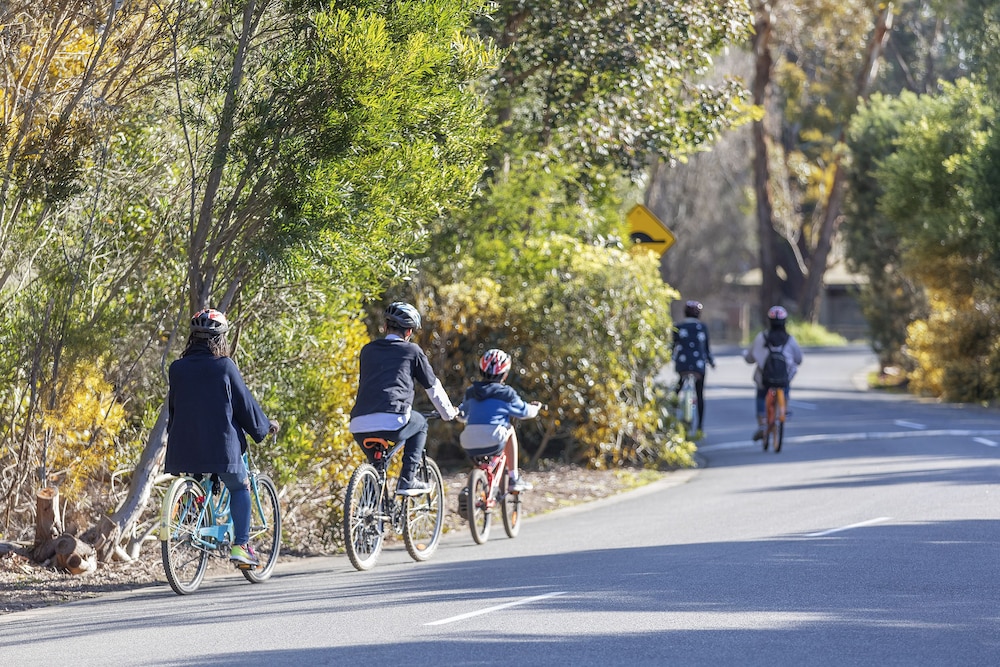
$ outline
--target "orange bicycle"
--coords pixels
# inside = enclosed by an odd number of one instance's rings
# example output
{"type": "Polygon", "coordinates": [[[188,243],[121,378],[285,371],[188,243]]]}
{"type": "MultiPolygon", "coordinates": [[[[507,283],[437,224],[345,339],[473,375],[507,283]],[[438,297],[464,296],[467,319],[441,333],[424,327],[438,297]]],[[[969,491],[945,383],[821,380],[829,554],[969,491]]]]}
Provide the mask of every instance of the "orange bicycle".
{"type": "Polygon", "coordinates": [[[763,442],[763,450],[767,451],[770,445],[776,453],[780,452],[782,447],[784,428],[786,416],[786,398],[784,388],[780,387],[772,387],[767,390],[765,402],[766,420],[763,442]]]}

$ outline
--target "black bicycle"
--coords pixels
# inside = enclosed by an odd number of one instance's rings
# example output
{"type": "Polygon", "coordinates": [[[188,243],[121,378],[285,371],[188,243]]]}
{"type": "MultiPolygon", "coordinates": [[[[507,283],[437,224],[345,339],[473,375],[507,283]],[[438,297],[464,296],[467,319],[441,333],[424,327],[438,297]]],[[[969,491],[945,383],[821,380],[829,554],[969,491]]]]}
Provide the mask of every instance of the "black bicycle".
{"type": "Polygon", "coordinates": [[[436,550],[442,534],[445,513],[443,479],[436,463],[424,453],[416,473],[417,479],[431,484],[429,493],[416,496],[397,496],[394,492],[399,480],[389,475],[389,469],[404,445],[379,438],[365,438],[361,444],[370,454],[372,463],[364,462],[352,474],[345,496],[343,529],[347,553],[351,563],[359,571],[369,570],[376,564],[389,529],[402,536],[408,553],[415,561],[427,561],[436,550]]]}

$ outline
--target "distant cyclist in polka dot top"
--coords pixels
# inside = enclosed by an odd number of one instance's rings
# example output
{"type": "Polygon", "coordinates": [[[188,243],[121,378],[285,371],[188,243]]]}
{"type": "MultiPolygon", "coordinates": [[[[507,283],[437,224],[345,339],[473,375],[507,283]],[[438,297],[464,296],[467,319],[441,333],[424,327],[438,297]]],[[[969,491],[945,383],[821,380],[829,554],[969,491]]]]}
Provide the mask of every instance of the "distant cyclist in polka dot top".
{"type": "Polygon", "coordinates": [[[678,323],[673,332],[673,357],[676,371],[679,377],[677,387],[679,392],[684,373],[692,372],[696,374],[696,388],[698,412],[697,430],[702,431],[705,408],[703,391],[706,369],[706,364],[715,368],[715,362],[710,350],[709,334],[706,325],[699,320],[703,307],[699,301],[690,300],[685,303],[684,314],[685,318],[678,323]]]}

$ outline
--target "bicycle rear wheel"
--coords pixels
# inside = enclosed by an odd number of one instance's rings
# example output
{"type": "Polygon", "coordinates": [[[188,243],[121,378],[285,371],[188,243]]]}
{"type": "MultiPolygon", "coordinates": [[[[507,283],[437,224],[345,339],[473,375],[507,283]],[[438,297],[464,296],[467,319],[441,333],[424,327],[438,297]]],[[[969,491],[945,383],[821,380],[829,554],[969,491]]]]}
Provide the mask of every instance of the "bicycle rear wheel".
{"type": "Polygon", "coordinates": [[[505,531],[508,537],[514,538],[519,534],[520,527],[521,493],[509,493],[509,476],[505,470],[499,471],[502,476],[500,484],[500,493],[502,500],[502,518],[505,531]]]}
{"type": "Polygon", "coordinates": [[[776,427],[777,432],[775,446],[775,453],[781,452],[785,422],[786,410],[785,395],[783,390],[779,389],[776,393],[775,399],[776,427]]]}
{"type": "Polygon", "coordinates": [[[769,389],[766,395],[765,404],[765,409],[766,421],[763,430],[764,437],[762,438],[763,451],[767,451],[769,447],[775,423],[775,395],[774,390],[769,389]]]}
{"type": "Polygon", "coordinates": [[[694,380],[688,376],[683,381],[679,397],[680,407],[680,418],[685,428],[686,435],[692,435],[697,426],[697,404],[696,389],[694,385],[694,380]]]}
{"type": "Polygon", "coordinates": [[[444,512],[444,488],[442,476],[436,463],[430,457],[425,457],[424,461],[416,473],[418,479],[431,483],[431,491],[426,494],[405,498],[406,516],[403,529],[404,542],[408,553],[415,561],[424,561],[431,557],[438,545],[443,530],[444,512]]]}
{"type": "Polygon", "coordinates": [[[345,496],[343,525],[346,550],[350,561],[355,568],[360,571],[371,569],[375,564],[381,552],[384,540],[382,506],[383,492],[379,474],[371,464],[363,463],[355,470],[349,482],[345,496]]]}
{"type": "Polygon", "coordinates": [[[768,443],[772,447],[774,452],[776,453],[780,452],[781,442],[782,424],[776,422],[768,425],[765,441],[765,451],[768,447],[768,443]]]}
{"type": "Polygon", "coordinates": [[[253,583],[261,583],[271,576],[279,554],[281,538],[281,515],[276,488],[271,479],[266,475],[257,475],[257,492],[252,494],[251,503],[251,518],[250,537],[258,558],[258,566],[254,568],[240,569],[246,579],[253,583]]]}
{"type": "Polygon", "coordinates": [[[167,580],[172,589],[179,595],[190,594],[197,590],[205,576],[209,553],[198,541],[199,533],[209,524],[206,507],[206,492],[201,485],[191,478],[181,478],[172,483],[164,499],[161,522],[161,555],[167,580]]]}
{"type": "Polygon", "coordinates": [[[476,544],[483,544],[488,540],[490,532],[492,519],[492,510],[490,506],[490,491],[485,472],[479,468],[475,468],[470,472],[469,483],[468,516],[471,534],[476,544]]]}
{"type": "Polygon", "coordinates": [[[774,439],[773,441],[775,454],[781,451],[783,442],[784,422],[778,421],[774,426],[774,439]]]}

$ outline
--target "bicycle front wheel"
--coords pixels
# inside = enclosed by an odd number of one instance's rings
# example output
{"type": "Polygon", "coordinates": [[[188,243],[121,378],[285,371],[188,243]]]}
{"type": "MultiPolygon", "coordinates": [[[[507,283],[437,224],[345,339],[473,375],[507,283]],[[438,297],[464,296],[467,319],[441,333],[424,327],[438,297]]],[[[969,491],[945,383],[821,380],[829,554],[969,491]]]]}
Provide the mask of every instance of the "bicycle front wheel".
{"type": "Polygon", "coordinates": [[[491,528],[492,516],[490,489],[485,472],[478,468],[474,468],[470,474],[469,481],[468,515],[470,528],[473,539],[478,544],[483,544],[488,540],[491,528]]]}
{"type": "Polygon", "coordinates": [[[430,457],[425,457],[424,462],[416,473],[417,479],[431,483],[431,489],[428,494],[405,498],[405,511],[406,515],[403,530],[404,542],[408,553],[416,561],[427,561],[438,547],[443,528],[444,518],[444,488],[442,476],[436,463],[430,457]]]}
{"type": "Polygon", "coordinates": [[[520,528],[521,493],[509,493],[509,477],[505,470],[499,473],[502,477],[500,483],[500,492],[502,500],[502,518],[505,531],[508,537],[513,538],[518,535],[520,528]]]}
{"type": "Polygon", "coordinates": [[[349,482],[345,496],[343,525],[346,550],[350,561],[355,568],[360,571],[368,570],[374,567],[382,549],[384,538],[384,527],[381,509],[383,492],[378,472],[371,464],[363,463],[355,470],[349,482]]]}
{"type": "Polygon", "coordinates": [[[172,589],[180,596],[196,592],[204,577],[209,553],[200,541],[201,530],[209,525],[206,506],[206,493],[202,486],[191,478],[181,478],[172,483],[163,501],[161,524],[161,556],[167,580],[172,589]]]}
{"type": "Polygon", "coordinates": [[[271,576],[279,554],[281,538],[281,515],[277,491],[273,481],[266,475],[257,475],[256,493],[252,493],[250,538],[253,543],[258,559],[258,566],[251,569],[240,568],[245,578],[252,583],[261,583],[271,576]]]}

